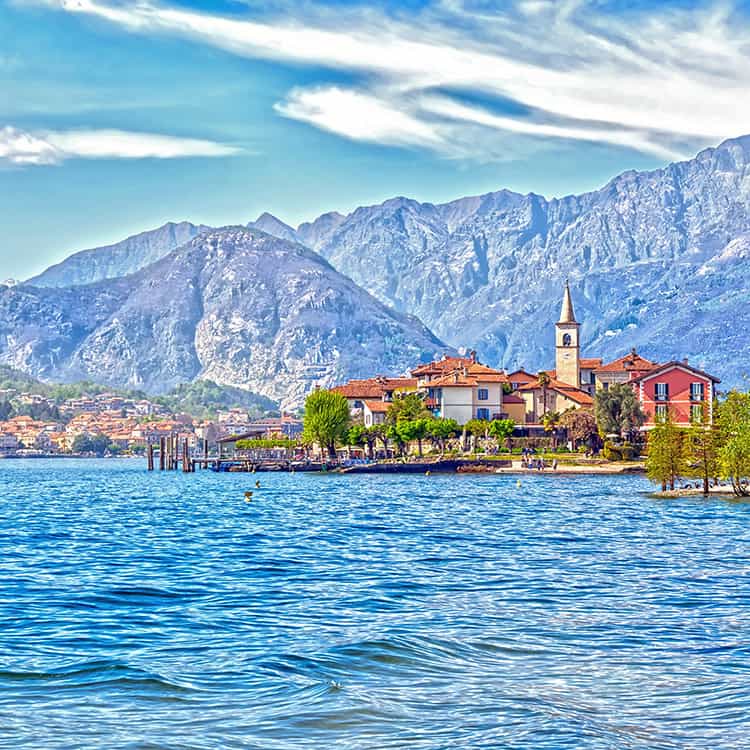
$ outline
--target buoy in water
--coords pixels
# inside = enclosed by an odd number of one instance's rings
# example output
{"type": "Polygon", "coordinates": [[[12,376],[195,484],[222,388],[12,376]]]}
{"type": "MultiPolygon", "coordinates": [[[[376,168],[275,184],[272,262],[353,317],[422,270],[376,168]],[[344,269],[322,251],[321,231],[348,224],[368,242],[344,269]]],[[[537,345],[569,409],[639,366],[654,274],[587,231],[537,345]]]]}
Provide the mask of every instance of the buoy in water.
{"type": "Polygon", "coordinates": [[[516,485],[519,489],[522,485],[522,483],[520,479],[518,479],[516,483],[516,485]]]}
{"type": "Polygon", "coordinates": [[[255,485],[256,488],[260,488],[261,482],[260,484],[260,480],[256,480],[255,485]]]}
{"type": "Polygon", "coordinates": [[[250,502],[252,501],[253,493],[252,491],[246,491],[244,494],[245,500],[246,502],[250,502]]]}
{"type": "Polygon", "coordinates": [[[428,470],[425,471],[425,476],[430,476],[431,472],[428,470]]]}

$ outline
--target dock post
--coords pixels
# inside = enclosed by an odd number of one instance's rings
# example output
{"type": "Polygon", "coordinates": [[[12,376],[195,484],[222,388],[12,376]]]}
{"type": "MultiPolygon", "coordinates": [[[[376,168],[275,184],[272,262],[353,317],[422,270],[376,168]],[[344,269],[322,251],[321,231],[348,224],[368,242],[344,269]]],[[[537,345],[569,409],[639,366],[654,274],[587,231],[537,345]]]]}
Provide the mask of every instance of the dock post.
{"type": "Polygon", "coordinates": [[[148,471],[154,471],[154,444],[149,442],[147,450],[147,465],[148,471]]]}
{"type": "Polygon", "coordinates": [[[160,471],[164,471],[165,469],[166,458],[165,454],[166,450],[166,442],[163,436],[160,439],[159,465],[160,471]]]}

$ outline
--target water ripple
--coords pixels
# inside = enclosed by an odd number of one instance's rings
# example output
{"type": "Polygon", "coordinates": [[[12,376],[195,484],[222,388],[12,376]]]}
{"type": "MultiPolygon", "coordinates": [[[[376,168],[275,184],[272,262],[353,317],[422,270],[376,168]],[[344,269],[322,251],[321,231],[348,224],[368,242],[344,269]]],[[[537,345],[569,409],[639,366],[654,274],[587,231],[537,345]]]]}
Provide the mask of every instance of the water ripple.
{"type": "Polygon", "coordinates": [[[750,723],[750,505],[716,500],[653,501],[638,477],[528,477],[519,490],[513,478],[496,476],[420,477],[265,475],[250,504],[243,501],[250,477],[233,474],[147,474],[140,462],[5,461],[0,470],[0,748],[115,748],[174,750],[329,748],[628,748],[633,750],[746,747],[750,723]]]}

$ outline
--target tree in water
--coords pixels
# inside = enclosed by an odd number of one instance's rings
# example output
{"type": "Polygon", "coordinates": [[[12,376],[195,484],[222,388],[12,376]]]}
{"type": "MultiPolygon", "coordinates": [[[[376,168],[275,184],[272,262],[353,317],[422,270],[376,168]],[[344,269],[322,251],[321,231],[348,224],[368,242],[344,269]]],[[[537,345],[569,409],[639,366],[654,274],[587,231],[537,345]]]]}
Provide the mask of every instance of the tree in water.
{"type": "Polygon", "coordinates": [[[336,447],[337,443],[345,440],[350,423],[350,414],[347,400],[340,394],[324,390],[316,390],[306,398],[303,434],[303,441],[309,444],[316,443],[326,452],[331,460],[336,460],[336,447]]]}
{"type": "Polygon", "coordinates": [[[722,442],[719,452],[719,458],[723,476],[729,478],[732,484],[734,494],[738,496],[750,496],[750,483],[748,479],[750,475],[750,393],[745,393],[734,390],[729,392],[725,401],[720,405],[718,425],[722,442]]]}
{"type": "Polygon", "coordinates": [[[646,460],[646,470],[648,478],[655,482],[660,484],[663,492],[667,489],[674,490],[676,479],[688,473],[688,463],[686,459],[687,452],[685,448],[685,432],[675,425],[668,412],[666,417],[658,422],[648,435],[648,452],[646,460]]]}
{"type": "Polygon", "coordinates": [[[687,465],[687,476],[698,478],[702,480],[704,494],[708,494],[710,489],[710,479],[718,477],[721,472],[720,454],[722,439],[721,433],[717,425],[711,423],[704,407],[701,419],[695,422],[687,432],[685,442],[687,465]]]}

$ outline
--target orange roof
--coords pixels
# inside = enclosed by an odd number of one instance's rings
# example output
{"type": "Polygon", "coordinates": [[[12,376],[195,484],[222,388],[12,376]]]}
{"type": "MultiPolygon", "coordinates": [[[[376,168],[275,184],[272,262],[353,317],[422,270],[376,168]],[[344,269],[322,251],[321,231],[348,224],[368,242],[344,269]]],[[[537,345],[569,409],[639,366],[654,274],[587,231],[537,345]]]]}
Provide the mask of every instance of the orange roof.
{"type": "Polygon", "coordinates": [[[522,368],[520,369],[508,374],[508,379],[513,382],[526,383],[535,382],[537,379],[537,377],[527,372],[522,368]]]}
{"type": "Polygon", "coordinates": [[[602,373],[608,373],[638,371],[648,371],[658,366],[657,364],[642,357],[636,353],[635,348],[631,352],[605,365],[599,366],[594,370],[595,374],[602,373]]]}
{"type": "Polygon", "coordinates": [[[368,410],[374,413],[385,413],[388,411],[389,403],[384,401],[375,401],[365,400],[363,403],[368,410]]]}
{"type": "Polygon", "coordinates": [[[640,382],[662,374],[667,371],[676,368],[682,368],[712,381],[715,383],[721,383],[720,379],[688,364],[687,362],[670,361],[664,364],[655,366],[648,372],[642,374],[630,382],[640,382]]]}
{"type": "MultiPolygon", "coordinates": [[[[551,379],[549,384],[545,387],[549,391],[554,391],[581,405],[593,405],[593,399],[587,392],[575,387],[571,385],[555,379],[551,379]]],[[[529,383],[519,386],[518,391],[526,391],[541,390],[540,385],[536,382],[529,383]]]]}
{"type": "Polygon", "coordinates": [[[473,359],[468,357],[447,357],[446,355],[443,359],[420,365],[411,371],[411,374],[416,377],[424,375],[428,375],[446,373],[463,367],[467,367],[477,362],[473,359]]]}
{"type": "Polygon", "coordinates": [[[596,368],[601,366],[603,361],[601,358],[580,358],[580,367],[584,369],[591,369],[596,368]]]}
{"type": "Polygon", "coordinates": [[[382,386],[373,380],[352,380],[345,384],[333,387],[330,390],[347,398],[356,399],[376,399],[382,397],[384,390],[382,386]]]}
{"type": "Polygon", "coordinates": [[[509,403],[513,403],[517,404],[519,403],[524,404],[525,402],[523,398],[515,394],[504,394],[502,400],[504,404],[509,403]]]}

